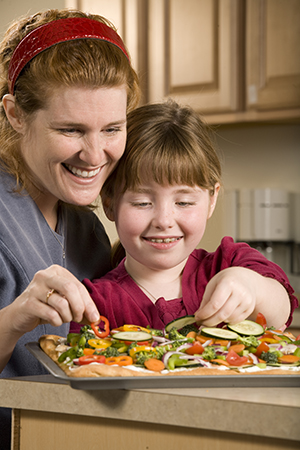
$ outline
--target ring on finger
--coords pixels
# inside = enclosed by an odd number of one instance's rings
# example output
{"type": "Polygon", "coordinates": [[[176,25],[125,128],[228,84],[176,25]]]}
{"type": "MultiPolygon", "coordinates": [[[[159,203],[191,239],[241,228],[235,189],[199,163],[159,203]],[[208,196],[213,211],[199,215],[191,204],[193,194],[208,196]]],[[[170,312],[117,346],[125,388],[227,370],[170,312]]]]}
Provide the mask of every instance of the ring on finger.
{"type": "Polygon", "coordinates": [[[46,297],[45,305],[46,304],[48,304],[49,299],[51,295],[55,292],[55,289],[50,289],[47,294],[46,297]]]}

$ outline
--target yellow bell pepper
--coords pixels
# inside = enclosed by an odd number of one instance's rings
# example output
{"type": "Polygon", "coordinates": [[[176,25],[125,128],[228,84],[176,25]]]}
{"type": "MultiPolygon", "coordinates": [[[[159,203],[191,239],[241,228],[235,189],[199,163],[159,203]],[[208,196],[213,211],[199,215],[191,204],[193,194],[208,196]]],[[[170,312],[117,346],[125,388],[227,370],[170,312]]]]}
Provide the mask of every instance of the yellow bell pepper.
{"type": "Polygon", "coordinates": [[[98,339],[94,338],[96,339],[90,339],[88,340],[88,344],[92,347],[96,349],[104,349],[112,345],[112,344],[111,340],[107,339],[98,339]]]}
{"type": "Polygon", "coordinates": [[[143,351],[147,351],[155,353],[157,353],[156,349],[150,346],[146,346],[140,345],[142,346],[137,346],[132,348],[129,353],[132,358],[138,353],[143,351]]]}
{"type": "Polygon", "coordinates": [[[139,326],[127,324],[126,324],[122,326],[124,332],[125,331],[143,331],[148,333],[151,334],[151,331],[149,329],[139,326]]]}

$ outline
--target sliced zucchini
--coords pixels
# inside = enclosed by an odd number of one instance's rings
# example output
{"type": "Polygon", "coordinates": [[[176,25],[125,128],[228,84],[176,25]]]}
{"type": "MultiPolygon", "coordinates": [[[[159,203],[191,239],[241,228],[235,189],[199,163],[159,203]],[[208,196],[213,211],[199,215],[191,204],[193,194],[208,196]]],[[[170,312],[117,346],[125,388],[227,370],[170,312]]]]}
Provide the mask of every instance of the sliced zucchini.
{"type": "Polygon", "coordinates": [[[191,324],[195,323],[195,316],[193,315],[188,315],[174,320],[168,323],[165,328],[166,332],[168,332],[173,328],[175,327],[178,331],[179,330],[185,326],[191,324]]]}
{"type": "Polygon", "coordinates": [[[148,341],[152,340],[152,337],[150,333],[142,331],[128,331],[124,332],[120,332],[113,334],[113,339],[117,340],[126,341],[139,342],[148,341]]]}
{"type": "Polygon", "coordinates": [[[229,340],[234,340],[238,339],[239,335],[236,333],[232,331],[225,329],[210,327],[212,328],[206,327],[201,329],[201,334],[208,337],[220,339],[229,340]]]}
{"type": "Polygon", "coordinates": [[[233,325],[229,324],[227,325],[228,329],[237,333],[242,336],[251,336],[249,335],[256,336],[260,336],[264,334],[264,330],[263,326],[255,322],[249,320],[245,320],[241,322],[233,325]]]}

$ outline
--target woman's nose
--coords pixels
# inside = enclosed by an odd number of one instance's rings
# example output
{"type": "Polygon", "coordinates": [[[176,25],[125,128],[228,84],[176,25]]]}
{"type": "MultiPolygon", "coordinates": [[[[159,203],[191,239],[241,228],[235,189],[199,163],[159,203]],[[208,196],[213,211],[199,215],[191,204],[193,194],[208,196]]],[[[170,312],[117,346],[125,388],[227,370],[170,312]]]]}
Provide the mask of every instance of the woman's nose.
{"type": "Polygon", "coordinates": [[[97,166],[103,159],[103,155],[105,147],[105,142],[99,135],[97,136],[92,136],[85,140],[81,150],[80,155],[81,159],[92,166],[97,166]]]}

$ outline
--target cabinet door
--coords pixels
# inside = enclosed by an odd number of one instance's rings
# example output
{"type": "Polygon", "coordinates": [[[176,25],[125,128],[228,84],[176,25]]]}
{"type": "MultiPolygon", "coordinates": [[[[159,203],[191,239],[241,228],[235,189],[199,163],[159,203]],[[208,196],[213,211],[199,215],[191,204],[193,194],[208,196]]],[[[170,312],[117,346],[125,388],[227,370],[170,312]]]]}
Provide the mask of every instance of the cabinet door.
{"type": "Polygon", "coordinates": [[[248,0],[246,12],[246,28],[247,32],[246,39],[246,101],[247,109],[262,110],[271,110],[289,108],[299,108],[300,102],[300,0],[248,0]]]}
{"type": "Polygon", "coordinates": [[[206,113],[237,111],[240,107],[239,56],[239,46],[242,41],[239,37],[241,22],[239,15],[241,3],[237,0],[149,0],[148,21],[148,48],[149,52],[148,63],[149,101],[160,101],[167,97],[171,97],[182,103],[189,104],[197,110],[206,113]]]}

